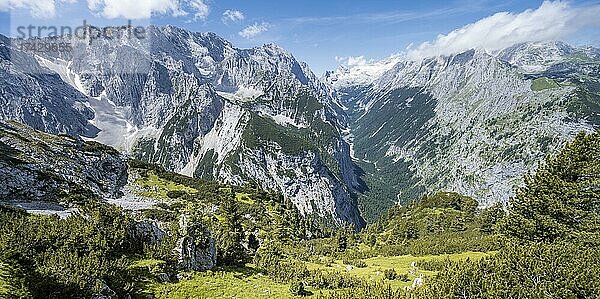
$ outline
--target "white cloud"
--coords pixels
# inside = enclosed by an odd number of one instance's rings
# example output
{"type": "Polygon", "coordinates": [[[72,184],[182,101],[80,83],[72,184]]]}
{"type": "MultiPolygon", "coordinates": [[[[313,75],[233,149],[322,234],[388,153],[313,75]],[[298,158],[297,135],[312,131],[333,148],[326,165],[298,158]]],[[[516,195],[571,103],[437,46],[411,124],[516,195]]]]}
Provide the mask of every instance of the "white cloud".
{"type": "Polygon", "coordinates": [[[505,12],[498,13],[453,31],[445,35],[439,35],[435,41],[427,42],[407,51],[407,57],[411,59],[419,59],[439,55],[445,55],[462,52],[474,48],[482,48],[490,51],[503,49],[520,42],[559,40],[567,38],[580,31],[595,26],[600,26],[600,5],[590,5],[583,7],[573,7],[569,2],[559,1],[545,1],[539,8],[526,10],[516,14],[505,12]]]}
{"type": "Polygon", "coordinates": [[[238,33],[241,36],[245,38],[250,39],[255,37],[264,32],[268,31],[270,24],[264,22],[261,24],[256,23],[247,27],[238,33]]]}
{"type": "Polygon", "coordinates": [[[77,0],[57,0],[59,1],[51,0],[0,0],[0,11],[8,11],[16,9],[24,9],[29,11],[32,17],[37,18],[53,18],[56,14],[56,3],[59,2],[73,3],[77,0]]]}
{"type": "Polygon", "coordinates": [[[238,10],[227,10],[223,13],[222,18],[222,22],[225,24],[235,23],[241,21],[245,19],[244,13],[238,10]]]}
{"type": "Polygon", "coordinates": [[[210,10],[208,5],[202,0],[191,0],[189,4],[194,10],[194,20],[204,20],[208,17],[210,10]]]}
{"type": "MultiPolygon", "coordinates": [[[[195,20],[202,20],[206,19],[210,11],[210,7],[206,4],[206,0],[86,0],[88,8],[94,13],[106,18],[147,19],[156,15],[170,15],[176,17],[189,15],[191,14],[195,20]]],[[[51,18],[56,17],[57,7],[62,3],[76,3],[81,0],[0,0],[0,11],[8,11],[17,9],[28,10],[33,17],[40,18],[51,18]]]]}
{"type": "Polygon", "coordinates": [[[157,15],[169,15],[177,17],[192,14],[194,20],[202,20],[206,19],[210,11],[210,7],[206,4],[204,0],[187,0],[183,1],[177,0],[138,0],[134,1],[116,0],[87,0],[88,8],[92,11],[101,15],[106,18],[147,19],[157,15]]]}
{"type": "Polygon", "coordinates": [[[373,62],[373,60],[368,60],[363,56],[350,56],[344,57],[336,56],[335,58],[338,63],[343,64],[350,67],[367,65],[368,64],[373,62]]]}
{"type": "Polygon", "coordinates": [[[186,13],[181,9],[177,0],[138,0],[134,1],[114,0],[87,0],[89,9],[101,15],[106,18],[147,19],[154,15],[159,15],[168,14],[176,16],[180,16],[186,13]]]}

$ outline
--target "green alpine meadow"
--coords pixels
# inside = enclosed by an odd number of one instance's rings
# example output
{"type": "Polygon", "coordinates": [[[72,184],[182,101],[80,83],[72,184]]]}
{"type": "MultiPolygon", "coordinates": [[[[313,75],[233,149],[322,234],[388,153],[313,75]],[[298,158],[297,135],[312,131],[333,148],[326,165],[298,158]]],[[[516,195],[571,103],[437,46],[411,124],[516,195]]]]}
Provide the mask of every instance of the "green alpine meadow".
{"type": "Polygon", "coordinates": [[[151,299],[223,298],[408,299],[600,298],[600,43],[598,39],[600,4],[590,1],[396,1],[80,0],[0,0],[0,298],[151,299]]]}

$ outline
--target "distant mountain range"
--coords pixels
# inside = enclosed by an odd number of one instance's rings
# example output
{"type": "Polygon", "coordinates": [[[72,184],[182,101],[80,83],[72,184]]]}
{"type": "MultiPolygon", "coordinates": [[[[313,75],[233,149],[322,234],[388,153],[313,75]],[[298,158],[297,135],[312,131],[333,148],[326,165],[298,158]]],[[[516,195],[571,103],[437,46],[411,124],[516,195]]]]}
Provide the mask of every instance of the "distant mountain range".
{"type": "Polygon", "coordinates": [[[600,124],[600,51],[594,47],[576,48],[560,42],[518,44],[496,53],[475,49],[451,56],[430,58],[419,61],[405,61],[398,57],[367,65],[339,69],[326,75],[323,80],[335,89],[348,114],[354,158],[366,173],[364,177],[370,190],[362,195],[363,212],[367,215],[375,215],[379,209],[390,201],[405,202],[426,193],[440,190],[453,191],[474,197],[483,205],[506,200],[512,195],[514,186],[520,184],[522,175],[531,170],[548,154],[552,153],[579,131],[595,131],[600,124]]]}
{"type": "Polygon", "coordinates": [[[456,191],[476,198],[482,205],[507,200],[523,174],[581,130],[594,131],[600,123],[600,50],[593,48],[574,48],[560,42],[520,44],[496,53],[474,50],[447,57],[436,57],[418,61],[407,61],[398,56],[374,64],[338,69],[318,79],[305,63],[299,62],[288,52],[274,44],[248,49],[239,49],[213,33],[193,33],[173,26],[151,27],[147,45],[126,38],[88,41],[64,39],[72,44],[74,52],[24,52],[14,46],[14,41],[2,36],[0,43],[0,76],[2,81],[0,120],[16,120],[50,133],[66,133],[92,139],[113,146],[135,158],[162,165],[168,169],[201,178],[238,184],[255,183],[266,189],[278,190],[293,201],[303,215],[312,215],[332,224],[352,223],[359,227],[395,202],[404,202],[436,190],[456,191]]]}

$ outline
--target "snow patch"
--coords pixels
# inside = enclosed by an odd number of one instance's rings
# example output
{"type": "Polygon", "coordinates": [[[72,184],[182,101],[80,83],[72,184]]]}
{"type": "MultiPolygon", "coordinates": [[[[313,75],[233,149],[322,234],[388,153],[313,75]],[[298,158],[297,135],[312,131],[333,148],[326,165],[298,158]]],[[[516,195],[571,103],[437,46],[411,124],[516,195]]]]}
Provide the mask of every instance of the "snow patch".
{"type": "Polygon", "coordinates": [[[70,62],[64,61],[66,60],[56,59],[53,61],[42,57],[37,54],[35,57],[39,64],[55,72],[60,76],[62,80],[69,84],[82,93],[85,94],[84,89],[78,80],[77,74],[72,72],[70,68],[70,62]]]}
{"type": "Polygon", "coordinates": [[[64,219],[80,211],[77,208],[67,207],[59,203],[51,202],[27,201],[0,201],[0,204],[14,207],[22,209],[31,214],[40,215],[57,215],[59,218],[64,219]]]}
{"type": "Polygon", "coordinates": [[[388,122],[384,122],[374,133],[369,136],[369,138],[371,138],[378,134],[383,128],[386,124],[388,122]]]}
{"type": "Polygon", "coordinates": [[[394,55],[386,59],[372,63],[358,64],[349,68],[344,66],[337,69],[332,76],[332,84],[335,89],[357,85],[367,86],[372,83],[386,72],[392,69],[397,64],[403,61],[401,55],[394,55]]]}

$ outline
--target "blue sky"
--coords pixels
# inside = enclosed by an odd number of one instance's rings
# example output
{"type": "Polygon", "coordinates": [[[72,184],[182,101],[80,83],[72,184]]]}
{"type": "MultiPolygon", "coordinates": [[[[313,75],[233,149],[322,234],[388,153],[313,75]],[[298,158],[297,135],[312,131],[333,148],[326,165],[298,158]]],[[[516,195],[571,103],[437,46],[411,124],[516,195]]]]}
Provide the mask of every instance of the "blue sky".
{"type": "Polygon", "coordinates": [[[429,0],[411,1],[350,0],[346,1],[331,1],[199,0],[0,0],[0,23],[0,31],[6,35],[17,24],[80,25],[83,19],[95,25],[122,25],[132,18],[135,24],[171,24],[194,31],[212,31],[231,41],[238,47],[245,48],[271,42],[277,43],[291,52],[300,60],[306,61],[317,74],[329,69],[334,69],[341,63],[352,63],[383,59],[393,54],[407,52],[407,46],[412,50],[413,56],[443,54],[450,48],[459,51],[465,47],[478,46],[494,49],[511,42],[533,39],[563,39],[575,44],[600,44],[600,22],[594,13],[600,6],[599,1],[542,2],[538,1],[497,1],[477,0],[433,1],[429,0]],[[518,32],[528,26],[539,26],[533,31],[518,32]],[[229,10],[228,19],[224,21],[224,13],[229,10]],[[559,28],[557,24],[566,19],[566,23],[559,28]],[[348,57],[361,57],[361,59],[348,60],[348,57]],[[455,33],[449,34],[454,30],[463,28],[455,33]]]}

